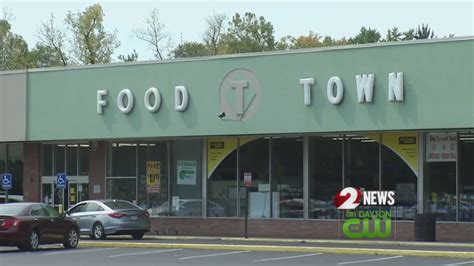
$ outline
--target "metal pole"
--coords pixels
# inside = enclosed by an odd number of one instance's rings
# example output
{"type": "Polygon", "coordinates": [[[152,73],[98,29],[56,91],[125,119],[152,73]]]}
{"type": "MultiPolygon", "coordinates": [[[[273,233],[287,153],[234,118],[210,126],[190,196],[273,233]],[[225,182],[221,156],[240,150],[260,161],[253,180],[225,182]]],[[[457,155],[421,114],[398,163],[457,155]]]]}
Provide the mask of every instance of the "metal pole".
{"type": "Polygon", "coordinates": [[[248,222],[249,206],[249,194],[248,187],[245,188],[246,192],[246,207],[245,224],[245,239],[248,239],[248,222]]]}
{"type": "Polygon", "coordinates": [[[9,203],[9,195],[8,191],[10,190],[6,189],[5,190],[5,203],[9,203]]]}

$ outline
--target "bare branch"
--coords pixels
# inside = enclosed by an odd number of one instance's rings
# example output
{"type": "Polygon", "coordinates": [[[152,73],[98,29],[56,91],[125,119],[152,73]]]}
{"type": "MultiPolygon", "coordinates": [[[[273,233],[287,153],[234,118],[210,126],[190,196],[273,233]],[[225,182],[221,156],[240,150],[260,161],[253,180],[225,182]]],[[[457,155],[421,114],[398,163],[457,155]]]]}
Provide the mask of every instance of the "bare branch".
{"type": "Polygon", "coordinates": [[[39,43],[42,45],[53,48],[58,54],[60,58],[62,63],[64,66],[68,65],[68,61],[66,56],[64,52],[64,48],[65,34],[60,28],[56,26],[54,22],[55,18],[52,13],[48,22],[42,22],[42,26],[38,32],[39,43]]]}
{"type": "Polygon", "coordinates": [[[164,31],[165,25],[160,22],[159,17],[159,13],[157,9],[153,9],[150,14],[150,16],[145,21],[145,27],[136,29],[133,30],[133,36],[141,40],[145,41],[148,45],[153,51],[157,59],[163,60],[163,55],[165,51],[169,49],[169,45],[170,37],[168,33],[164,31]],[[168,43],[165,41],[168,40],[168,43]]]}
{"type": "Polygon", "coordinates": [[[220,14],[216,14],[215,11],[212,16],[206,18],[207,28],[203,35],[203,40],[210,49],[212,55],[217,55],[218,53],[218,47],[220,40],[221,37],[224,33],[224,24],[227,19],[227,17],[224,13],[220,14]]]}

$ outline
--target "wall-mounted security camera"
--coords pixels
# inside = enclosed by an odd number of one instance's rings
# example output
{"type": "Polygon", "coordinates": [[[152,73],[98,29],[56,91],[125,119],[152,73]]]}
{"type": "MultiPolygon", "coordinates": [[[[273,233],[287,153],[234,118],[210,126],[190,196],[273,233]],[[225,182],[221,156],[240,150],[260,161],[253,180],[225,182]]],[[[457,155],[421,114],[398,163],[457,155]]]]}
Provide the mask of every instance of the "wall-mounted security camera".
{"type": "Polygon", "coordinates": [[[221,118],[221,120],[226,116],[225,112],[222,112],[217,115],[220,120],[221,118]]]}

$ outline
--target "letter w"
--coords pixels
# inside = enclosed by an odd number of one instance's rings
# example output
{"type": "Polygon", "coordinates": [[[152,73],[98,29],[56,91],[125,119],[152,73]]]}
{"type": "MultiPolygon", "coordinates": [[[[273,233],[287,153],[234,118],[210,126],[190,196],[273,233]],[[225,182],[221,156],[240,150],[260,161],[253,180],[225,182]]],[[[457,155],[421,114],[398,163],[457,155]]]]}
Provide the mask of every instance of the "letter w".
{"type": "Polygon", "coordinates": [[[365,102],[364,101],[368,102],[372,102],[373,96],[374,76],[374,74],[368,74],[370,75],[363,74],[365,75],[357,75],[356,78],[357,91],[358,101],[361,103],[365,102]]]}

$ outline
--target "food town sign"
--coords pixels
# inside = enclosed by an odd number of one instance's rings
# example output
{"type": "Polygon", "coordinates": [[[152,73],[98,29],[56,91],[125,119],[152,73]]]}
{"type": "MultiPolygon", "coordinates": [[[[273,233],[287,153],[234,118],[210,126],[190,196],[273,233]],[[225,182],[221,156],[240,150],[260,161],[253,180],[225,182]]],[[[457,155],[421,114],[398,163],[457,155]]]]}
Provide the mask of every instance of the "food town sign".
{"type": "MultiPolygon", "coordinates": [[[[226,120],[244,120],[254,115],[260,103],[261,95],[261,91],[259,83],[255,75],[251,71],[244,69],[235,69],[227,74],[221,83],[219,95],[221,110],[226,116],[226,120]],[[233,94],[235,101],[234,103],[228,102],[227,94],[233,94]],[[245,97],[246,91],[251,94],[250,97],[245,97]]],[[[355,76],[357,90],[358,103],[371,103],[373,100],[375,74],[362,74],[355,76]]],[[[392,102],[403,102],[404,98],[403,77],[403,72],[394,73],[388,73],[388,100],[392,102]]],[[[334,105],[338,105],[342,102],[344,95],[344,87],[341,78],[337,76],[332,76],[327,83],[327,98],[329,102],[334,105]]],[[[135,97],[133,93],[128,87],[120,91],[116,99],[117,107],[121,113],[128,114],[132,112],[135,104],[135,97]]],[[[143,100],[145,108],[152,113],[159,111],[162,101],[162,97],[158,88],[151,87],[145,92],[143,100]]],[[[185,112],[189,104],[189,92],[185,86],[175,86],[174,101],[175,112],[185,112]]],[[[301,78],[299,82],[303,89],[304,101],[305,105],[310,106],[312,102],[311,93],[315,83],[315,78],[301,78]]],[[[107,96],[108,90],[97,90],[97,113],[102,115],[108,104],[107,96]]]]}

